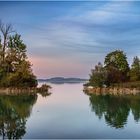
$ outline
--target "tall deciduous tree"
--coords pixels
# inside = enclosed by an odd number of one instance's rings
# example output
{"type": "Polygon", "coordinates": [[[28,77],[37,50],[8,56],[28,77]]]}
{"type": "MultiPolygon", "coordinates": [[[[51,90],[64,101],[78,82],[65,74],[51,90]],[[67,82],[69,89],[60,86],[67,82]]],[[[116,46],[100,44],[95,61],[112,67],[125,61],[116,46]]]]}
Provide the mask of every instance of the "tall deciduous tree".
{"type": "Polygon", "coordinates": [[[2,37],[3,43],[1,44],[2,48],[1,47],[2,51],[2,59],[4,62],[5,58],[5,52],[7,47],[7,43],[9,35],[13,32],[13,28],[11,24],[3,24],[1,20],[0,22],[0,30],[2,37]]]}
{"type": "Polygon", "coordinates": [[[123,51],[117,50],[115,51],[114,51],[108,54],[107,55],[105,58],[105,62],[104,62],[106,70],[107,70],[108,74],[108,80],[110,83],[114,83],[123,82],[127,80],[128,78],[127,74],[128,76],[129,66],[127,60],[127,58],[123,51]]]}
{"type": "Polygon", "coordinates": [[[21,36],[17,34],[12,35],[8,35],[12,32],[11,24],[7,25],[0,24],[0,29],[1,33],[3,36],[3,44],[0,39],[0,43],[0,82],[0,86],[7,87],[13,86],[20,87],[32,87],[37,86],[37,81],[35,76],[32,71],[31,67],[31,63],[27,60],[26,50],[26,46],[21,39],[21,36]]]}

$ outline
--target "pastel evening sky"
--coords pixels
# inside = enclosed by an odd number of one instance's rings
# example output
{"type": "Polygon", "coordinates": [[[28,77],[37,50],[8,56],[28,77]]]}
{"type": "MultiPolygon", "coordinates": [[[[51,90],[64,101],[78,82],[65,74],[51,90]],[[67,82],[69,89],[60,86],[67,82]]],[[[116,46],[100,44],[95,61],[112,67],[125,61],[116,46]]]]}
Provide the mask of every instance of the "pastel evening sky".
{"type": "Polygon", "coordinates": [[[93,1],[87,2],[74,1],[68,2],[63,2],[53,1],[51,2],[0,2],[0,19],[5,23],[12,23],[17,32],[21,34],[24,41],[27,46],[28,56],[33,65],[33,70],[38,78],[47,78],[56,76],[75,77],[87,78],[90,71],[99,61],[103,63],[104,58],[107,53],[114,50],[119,49],[123,50],[127,54],[130,65],[134,56],[140,56],[140,2],[136,1],[135,2],[129,1],[125,2],[103,1],[97,2],[93,1]]]}

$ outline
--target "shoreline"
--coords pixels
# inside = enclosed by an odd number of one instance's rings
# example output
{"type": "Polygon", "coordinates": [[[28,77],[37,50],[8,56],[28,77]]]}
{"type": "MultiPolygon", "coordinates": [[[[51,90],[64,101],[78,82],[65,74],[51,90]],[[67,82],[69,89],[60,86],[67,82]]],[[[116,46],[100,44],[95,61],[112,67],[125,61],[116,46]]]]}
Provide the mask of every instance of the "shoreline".
{"type": "Polygon", "coordinates": [[[107,87],[109,88],[105,87],[101,88],[97,87],[93,87],[89,86],[90,87],[84,87],[84,90],[82,90],[88,94],[91,94],[102,95],[100,94],[104,95],[108,94],[113,95],[140,95],[140,89],[136,88],[129,88],[115,87],[107,87]]]}
{"type": "Polygon", "coordinates": [[[0,95],[14,95],[27,94],[31,94],[44,93],[48,93],[50,88],[52,88],[50,86],[44,87],[40,86],[42,87],[28,87],[22,88],[18,87],[20,88],[16,87],[11,87],[3,88],[5,87],[0,87],[0,95]]]}

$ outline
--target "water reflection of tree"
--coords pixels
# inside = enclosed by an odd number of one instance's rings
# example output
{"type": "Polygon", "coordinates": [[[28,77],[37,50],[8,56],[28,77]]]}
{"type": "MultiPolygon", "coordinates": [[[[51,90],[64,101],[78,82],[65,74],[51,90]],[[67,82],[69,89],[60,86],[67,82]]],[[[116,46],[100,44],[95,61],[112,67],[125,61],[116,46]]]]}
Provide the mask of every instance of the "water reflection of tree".
{"type": "Polygon", "coordinates": [[[4,95],[6,96],[0,96],[0,134],[4,140],[6,138],[11,139],[21,139],[24,135],[26,132],[26,121],[27,117],[29,117],[33,106],[35,103],[37,99],[37,95],[33,95],[13,96],[8,96],[4,95]]]}
{"type": "Polygon", "coordinates": [[[127,123],[127,119],[130,111],[131,109],[135,121],[139,121],[140,119],[140,97],[136,96],[121,96],[103,95],[91,95],[89,98],[92,109],[92,111],[94,111],[96,115],[100,118],[104,117],[107,124],[113,127],[118,128],[123,128],[126,123],[127,123]]]}
{"type": "Polygon", "coordinates": [[[137,122],[140,121],[140,97],[134,97],[134,99],[129,101],[132,103],[130,103],[130,107],[133,115],[134,116],[134,120],[137,122]]]}

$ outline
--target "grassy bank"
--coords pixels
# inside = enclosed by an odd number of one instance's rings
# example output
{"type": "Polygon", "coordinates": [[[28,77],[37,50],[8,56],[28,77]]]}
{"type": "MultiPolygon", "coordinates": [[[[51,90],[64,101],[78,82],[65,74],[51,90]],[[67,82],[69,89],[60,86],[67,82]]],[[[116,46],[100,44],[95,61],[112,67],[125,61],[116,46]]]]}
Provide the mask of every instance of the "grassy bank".
{"type": "Polygon", "coordinates": [[[100,94],[98,95],[103,94],[118,95],[140,95],[140,81],[136,81],[138,82],[130,82],[120,83],[112,84],[108,87],[100,87],[86,86],[84,87],[84,91],[89,94],[100,94]]]}
{"type": "Polygon", "coordinates": [[[0,95],[6,94],[7,95],[11,95],[26,94],[30,94],[43,93],[41,94],[45,93],[49,93],[49,89],[52,88],[48,85],[44,84],[40,87],[10,87],[4,88],[6,87],[0,87],[0,95]]]}
{"type": "Polygon", "coordinates": [[[111,87],[115,87],[124,88],[135,88],[140,89],[140,81],[137,81],[133,82],[129,82],[121,83],[111,84],[111,87]]]}

